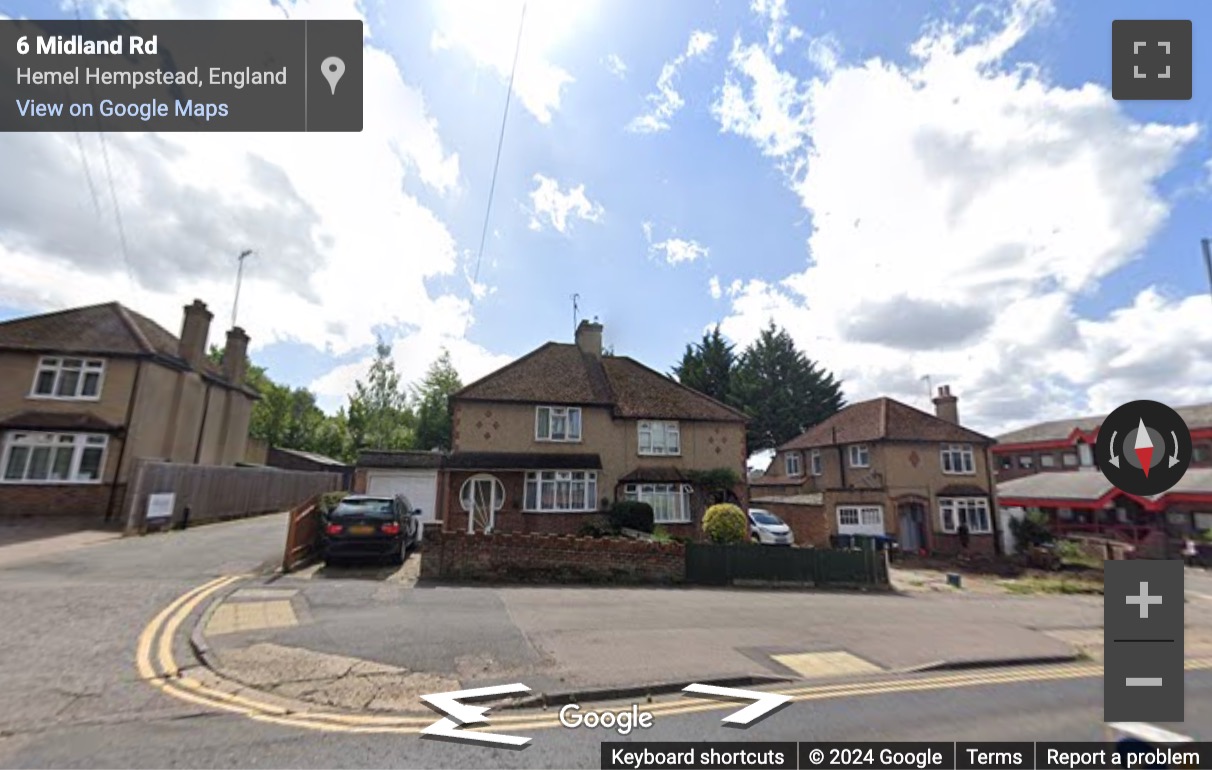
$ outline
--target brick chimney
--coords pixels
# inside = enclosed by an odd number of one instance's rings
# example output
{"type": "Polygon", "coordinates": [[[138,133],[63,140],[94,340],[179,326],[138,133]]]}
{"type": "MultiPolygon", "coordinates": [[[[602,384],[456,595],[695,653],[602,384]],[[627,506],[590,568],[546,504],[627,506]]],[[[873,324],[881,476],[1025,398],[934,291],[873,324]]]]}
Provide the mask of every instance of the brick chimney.
{"type": "Polygon", "coordinates": [[[222,367],[225,379],[232,384],[239,386],[243,385],[246,373],[247,353],[249,338],[243,329],[239,327],[233,327],[227,334],[226,342],[222,362],[222,367]]]}
{"type": "Polygon", "coordinates": [[[936,416],[941,419],[957,425],[959,424],[957,403],[958,398],[952,394],[949,385],[943,385],[938,388],[938,395],[933,399],[936,409],[936,416]]]}
{"type": "Polygon", "coordinates": [[[195,299],[192,304],[185,306],[182,329],[179,341],[178,354],[192,369],[199,370],[205,357],[210,325],[213,315],[201,300],[195,299]]]}
{"type": "Polygon", "coordinates": [[[602,339],[603,325],[595,321],[582,320],[576,329],[575,338],[576,344],[581,351],[592,355],[597,358],[602,358],[602,339]]]}

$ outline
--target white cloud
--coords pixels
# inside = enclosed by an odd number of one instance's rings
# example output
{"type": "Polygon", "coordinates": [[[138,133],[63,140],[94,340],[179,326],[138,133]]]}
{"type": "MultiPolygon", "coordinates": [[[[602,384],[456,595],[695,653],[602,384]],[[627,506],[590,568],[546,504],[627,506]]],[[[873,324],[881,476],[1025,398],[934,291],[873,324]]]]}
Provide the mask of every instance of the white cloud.
{"type": "Polygon", "coordinates": [[[613,75],[620,79],[625,79],[628,68],[626,64],[617,54],[611,53],[605,57],[604,62],[608,70],[613,75]]]}
{"type": "Polygon", "coordinates": [[[723,292],[720,281],[718,276],[712,276],[709,281],[709,292],[712,298],[717,300],[721,298],[723,294],[723,292]]]}
{"type": "Polygon", "coordinates": [[[762,47],[735,42],[726,81],[714,109],[723,130],[747,138],[787,175],[788,184],[813,217],[806,269],[773,283],[751,280],[731,295],[732,311],[722,328],[734,340],[747,343],[772,318],[789,329],[803,348],[842,377],[850,400],[888,394],[925,407],[921,376],[952,385],[961,396],[961,413],[973,426],[993,431],[1053,416],[1106,409],[1145,392],[1174,403],[1212,399],[1212,325],[1207,322],[1207,296],[1168,297],[1150,288],[1109,318],[1082,318],[1076,300],[1097,290],[1100,280],[1142,255],[1169,212],[1154,185],[1198,133],[1197,126],[1134,122],[1100,86],[1062,87],[1048,83],[1034,67],[1010,68],[1003,58],[1051,9],[1046,2],[1018,2],[989,31],[971,25],[935,25],[913,46],[913,63],[902,67],[877,59],[827,69],[805,83],[777,66],[762,47]],[[1128,332],[1147,318],[1153,337],[1128,332]]]}
{"type": "Polygon", "coordinates": [[[764,18],[767,23],[767,48],[777,55],[782,53],[784,40],[794,40],[802,36],[802,31],[795,27],[788,27],[788,17],[787,0],[752,0],[750,7],[753,12],[764,18]]]}
{"type": "Polygon", "coordinates": [[[553,59],[554,52],[568,41],[576,32],[589,27],[597,0],[530,0],[526,5],[520,49],[517,44],[523,4],[522,0],[445,0],[434,4],[437,14],[435,31],[431,39],[431,48],[436,51],[457,50],[472,58],[476,65],[493,71],[503,87],[508,83],[516,49],[518,53],[514,91],[525,108],[542,124],[550,123],[554,113],[559,110],[564,89],[575,81],[574,77],[553,59]]]}
{"type": "Polygon", "coordinates": [[[537,186],[530,192],[531,206],[530,230],[540,231],[547,225],[566,235],[571,227],[573,219],[580,219],[591,222],[600,222],[604,212],[600,203],[593,202],[587,197],[584,184],[571,187],[566,192],[562,192],[557,181],[542,174],[535,174],[533,180],[537,186]]]}
{"type": "MultiPolygon", "coordinates": [[[[254,352],[275,341],[294,341],[340,357],[372,346],[375,328],[395,329],[402,349],[430,350],[447,342],[470,372],[499,360],[474,344],[458,340],[474,319],[464,300],[427,289],[427,278],[456,275],[460,260],[447,225],[403,188],[407,181],[446,195],[459,185],[459,158],[446,146],[420,92],[404,79],[393,58],[368,38],[365,50],[365,130],[356,134],[110,134],[105,137],[130,250],[130,276],[120,248],[96,135],[84,134],[84,162],[71,134],[13,134],[0,143],[0,163],[7,183],[0,186],[0,264],[5,265],[0,304],[30,312],[119,300],[177,332],[183,306],[197,296],[208,303],[215,315],[210,342],[221,343],[230,316],[237,252],[248,247],[257,252],[246,263],[238,320],[249,332],[254,352]],[[86,162],[100,190],[98,214],[83,178],[86,162]],[[457,316],[457,331],[442,319],[457,316]]],[[[206,5],[205,13],[226,18],[349,18],[357,16],[356,3],[258,3],[242,1],[206,5]]],[[[196,18],[194,3],[106,3],[100,13],[152,18],[196,18]]]]}
{"type": "MultiPolygon", "coordinates": [[[[649,245],[648,249],[649,257],[661,259],[670,265],[694,262],[709,255],[709,248],[693,240],[671,237],[655,242],[653,240],[653,223],[645,221],[641,225],[645,239],[649,245]]],[[[717,285],[719,280],[713,279],[717,285]]]]}
{"type": "Polygon", "coordinates": [[[680,70],[684,64],[691,60],[703,57],[710,51],[716,41],[715,33],[697,30],[691,33],[685,51],[664,65],[656,83],[656,91],[646,96],[649,107],[649,111],[634,118],[627,126],[627,130],[634,133],[655,133],[670,129],[670,120],[686,103],[675,87],[675,82],[680,70]]]}

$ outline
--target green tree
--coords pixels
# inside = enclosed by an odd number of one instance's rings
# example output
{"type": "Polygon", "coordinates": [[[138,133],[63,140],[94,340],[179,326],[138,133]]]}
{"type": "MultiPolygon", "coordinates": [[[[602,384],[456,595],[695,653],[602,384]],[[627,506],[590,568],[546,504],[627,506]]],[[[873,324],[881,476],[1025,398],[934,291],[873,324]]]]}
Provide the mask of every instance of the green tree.
{"type": "Polygon", "coordinates": [[[401,379],[391,358],[392,347],[381,339],[377,342],[375,358],[370,367],[366,381],[358,380],[355,384],[355,392],[350,396],[347,417],[353,452],[359,449],[397,450],[410,448],[416,419],[409,407],[407,396],[401,384],[401,379]]]}
{"type": "Polygon", "coordinates": [[[443,349],[440,355],[430,366],[422,382],[413,388],[413,395],[417,416],[413,447],[420,450],[451,449],[451,419],[448,400],[451,395],[463,387],[457,371],[454,367],[448,350],[443,349]]]}
{"type": "Polygon", "coordinates": [[[747,438],[750,451],[773,448],[800,434],[803,430],[822,421],[838,411],[845,405],[840,382],[797,349],[790,335],[772,322],[741,355],[732,375],[731,390],[734,400],[750,417],[747,438]]]}
{"type": "Polygon", "coordinates": [[[680,383],[722,402],[734,405],[734,395],[731,384],[737,361],[733,345],[723,338],[718,323],[710,333],[705,333],[699,343],[687,345],[681,361],[672,371],[680,383]]]}

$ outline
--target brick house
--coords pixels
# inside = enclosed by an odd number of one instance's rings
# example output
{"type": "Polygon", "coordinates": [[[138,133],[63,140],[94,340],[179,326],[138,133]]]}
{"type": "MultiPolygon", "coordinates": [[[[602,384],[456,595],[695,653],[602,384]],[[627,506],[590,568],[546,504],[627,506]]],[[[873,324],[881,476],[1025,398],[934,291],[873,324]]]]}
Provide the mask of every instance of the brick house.
{"type": "Polygon", "coordinates": [[[248,336],[237,327],[227,332],[225,359],[218,366],[205,357],[211,314],[200,300],[185,307],[180,339],[149,319],[115,302],[0,322],[0,517],[69,515],[109,519],[120,515],[128,480],[137,460],[147,458],[185,463],[230,465],[243,460],[252,405],[259,396],[244,384],[248,336]]]}
{"type": "Polygon", "coordinates": [[[937,414],[932,415],[887,397],[852,404],[778,448],[767,473],[749,484],[753,507],[769,509],[783,517],[796,533],[797,543],[825,546],[834,534],[892,535],[903,550],[949,553],[960,551],[958,528],[962,521],[969,527],[971,552],[995,553],[999,550],[993,480],[988,453],[994,439],[959,425],[957,399],[944,385],[934,400],[937,414]]]}
{"type": "Polygon", "coordinates": [[[674,536],[699,537],[703,512],[709,500],[695,484],[694,472],[728,468],[742,481],[729,494],[745,503],[745,415],[629,358],[602,353],[602,325],[583,321],[576,330],[575,344],[550,342],[452,395],[452,450],[441,464],[438,499],[445,531],[576,533],[615,500],[636,499],[652,505],[656,521],[674,536]]]}

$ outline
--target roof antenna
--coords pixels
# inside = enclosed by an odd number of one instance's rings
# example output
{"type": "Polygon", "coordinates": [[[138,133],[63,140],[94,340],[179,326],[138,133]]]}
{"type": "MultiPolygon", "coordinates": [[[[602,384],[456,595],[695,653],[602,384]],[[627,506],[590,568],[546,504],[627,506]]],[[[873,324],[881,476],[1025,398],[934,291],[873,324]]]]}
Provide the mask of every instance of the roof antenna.
{"type": "Polygon", "coordinates": [[[932,399],[934,394],[931,375],[927,374],[928,375],[923,375],[920,379],[926,382],[927,388],[927,402],[930,403],[932,399]]]}
{"type": "Polygon", "coordinates": [[[579,294],[575,293],[571,296],[573,309],[574,329],[574,336],[578,327],[579,313],[579,307],[578,303],[579,299],[579,294]]]}

